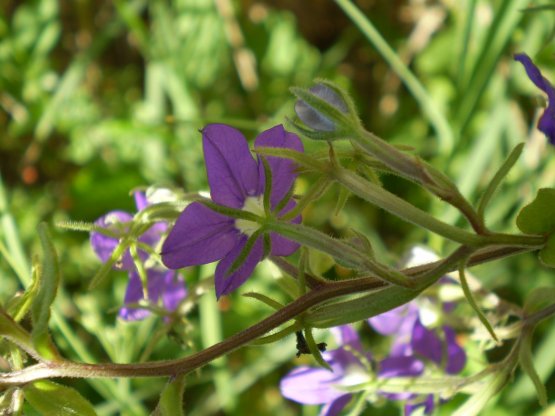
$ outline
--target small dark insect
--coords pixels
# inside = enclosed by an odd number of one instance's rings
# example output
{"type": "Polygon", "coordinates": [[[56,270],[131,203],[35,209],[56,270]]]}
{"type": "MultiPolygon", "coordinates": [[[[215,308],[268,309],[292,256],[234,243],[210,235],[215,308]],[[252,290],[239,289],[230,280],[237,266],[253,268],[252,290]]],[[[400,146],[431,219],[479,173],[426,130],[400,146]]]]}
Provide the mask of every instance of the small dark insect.
{"type": "MultiPolygon", "coordinates": [[[[310,354],[310,350],[309,350],[307,342],[302,332],[303,331],[297,331],[296,334],[297,341],[296,345],[297,351],[296,357],[300,357],[303,354],[310,354]]],[[[322,352],[326,351],[327,344],[325,343],[319,343],[318,345],[317,343],[317,348],[322,352]]]]}

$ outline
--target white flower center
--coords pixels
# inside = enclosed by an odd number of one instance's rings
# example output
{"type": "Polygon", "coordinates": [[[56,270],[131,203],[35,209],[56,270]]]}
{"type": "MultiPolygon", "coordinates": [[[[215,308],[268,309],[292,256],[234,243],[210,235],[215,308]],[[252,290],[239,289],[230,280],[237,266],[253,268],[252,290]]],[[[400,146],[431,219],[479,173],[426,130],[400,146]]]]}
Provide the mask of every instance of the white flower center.
{"type": "MultiPolygon", "coordinates": [[[[264,216],[265,213],[263,205],[263,195],[246,197],[242,210],[252,213],[259,216],[264,216]]],[[[235,219],[235,227],[242,233],[250,237],[253,233],[259,229],[260,225],[256,222],[248,220],[242,219],[235,219]]]]}

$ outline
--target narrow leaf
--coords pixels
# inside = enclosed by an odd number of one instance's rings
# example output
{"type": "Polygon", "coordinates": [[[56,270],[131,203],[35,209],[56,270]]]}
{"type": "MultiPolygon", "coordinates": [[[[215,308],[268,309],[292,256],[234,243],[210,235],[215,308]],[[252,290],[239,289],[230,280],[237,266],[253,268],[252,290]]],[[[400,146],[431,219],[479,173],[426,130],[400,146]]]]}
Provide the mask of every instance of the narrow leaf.
{"type": "Polygon", "coordinates": [[[467,300],[470,305],[477,315],[480,321],[484,326],[492,337],[497,343],[499,342],[498,338],[491,324],[478,305],[475,300],[471,290],[468,284],[464,270],[466,265],[466,261],[462,261],[460,265],[459,270],[459,275],[462,289],[467,300]]]}
{"type": "Polygon", "coordinates": [[[519,352],[519,363],[522,369],[528,376],[531,380],[536,390],[539,403],[543,407],[547,407],[547,395],[545,386],[542,382],[533,364],[532,351],[532,342],[533,328],[528,328],[523,331],[519,352]]]}
{"type": "Polygon", "coordinates": [[[514,165],[518,160],[522,152],[525,143],[520,143],[514,148],[502,165],[496,173],[483,194],[479,203],[478,210],[478,216],[483,217],[486,208],[494,193],[514,165]]]}
{"type": "Polygon", "coordinates": [[[517,217],[516,224],[521,231],[528,234],[547,234],[554,230],[555,230],[555,189],[547,188],[543,188],[538,191],[536,198],[529,204],[522,208],[517,217]]]}
{"type": "Polygon", "coordinates": [[[184,416],[183,403],[183,396],[185,385],[185,375],[181,375],[169,381],[162,392],[159,403],[151,416],[184,416]]]}
{"type": "Polygon", "coordinates": [[[276,310],[282,309],[284,305],[265,295],[259,293],[253,292],[249,292],[242,295],[249,298],[255,299],[259,301],[276,310]]]}
{"type": "Polygon", "coordinates": [[[69,387],[52,382],[42,380],[25,386],[23,389],[26,401],[38,412],[43,416],[96,416],[96,413],[92,405],[74,389],[69,387]]]}
{"type": "Polygon", "coordinates": [[[60,280],[60,273],[57,255],[46,225],[45,223],[41,223],[38,228],[38,232],[43,252],[42,261],[38,291],[31,307],[31,312],[33,324],[32,337],[34,346],[41,356],[51,359],[58,355],[51,341],[48,329],[48,325],[50,317],[50,308],[55,298],[60,280]]]}
{"type": "Polygon", "coordinates": [[[27,352],[36,357],[39,356],[34,349],[30,334],[1,309],[0,311],[0,338],[6,338],[23,349],[27,352]]]}

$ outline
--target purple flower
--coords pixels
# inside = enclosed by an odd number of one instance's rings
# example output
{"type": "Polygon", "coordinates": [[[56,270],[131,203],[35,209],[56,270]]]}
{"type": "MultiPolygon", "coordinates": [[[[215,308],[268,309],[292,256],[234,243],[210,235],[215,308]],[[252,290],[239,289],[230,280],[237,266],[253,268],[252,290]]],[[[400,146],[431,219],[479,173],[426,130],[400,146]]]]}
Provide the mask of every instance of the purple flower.
{"type": "MultiPolygon", "coordinates": [[[[147,289],[149,297],[149,301],[155,304],[161,300],[165,310],[174,311],[187,294],[183,278],[173,271],[154,266],[149,264],[149,254],[139,248],[138,253],[140,258],[143,262],[147,275],[147,289]]],[[[129,231],[129,225],[133,218],[132,214],[122,211],[113,211],[98,219],[94,224],[115,233],[114,237],[98,232],[91,232],[90,240],[93,249],[102,262],[107,262],[111,257],[113,252],[120,243],[120,238],[126,235],[129,231]]],[[[130,306],[144,299],[143,287],[135,264],[128,248],[114,265],[114,269],[127,271],[129,275],[129,281],[124,300],[124,306],[120,309],[119,316],[125,320],[138,320],[143,319],[150,314],[149,310],[130,306]]],[[[154,249],[167,229],[167,225],[163,223],[155,223],[139,237],[138,242],[154,249]]],[[[134,194],[137,208],[139,212],[149,205],[145,195],[139,191],[134,194]]]]}
{"type": "MultiPolygon", "coordinates": [[[[413,301],[380,315],[368,319],[369,324],[380,334],[394,337],[390,353],[391,357],[402,356],[416,356],[434,363],[439,366],[448,374],[456,374],[463,370],[466,363],[466,355],[464,351],[456,341],[456,335],[453,329],[446,325],[431,329],[422,324],[419,307],[417,301],[413,301]]],[[[448,303],[444,306],[451,307],[448,303]]]]}
{"type": "MultiPolygon", "coordinates": [[[[312,107],[303,100],[298,100],[295,105],[295,111],[298,117],[309,127],[313,128],[314,130],[327,132],[336,130],[335,123],[316,109],[312,107]]],[[[342,98],[335,91],[325,84],[319,83],[309,89],[309,92],[322,99],[345,114],[348,110],[348,107],[342,98]]]]}
{"type": "MultiPolygon", "coordinates": [[[[418,361],[423,369],[425,362],[430,362],[443,369],[445,373],[453,375],[461,372],[466,363],[466,353],[456,341],[456,335],[453,329],[446,325],[430,329],[422,324],[422,312],[417,299],[390,311],[368,319],[369,324],[380,334],[394,337],[389,355],[381,364],[381,372],[385,371],[383,366],[401,359],[409,358],[418,361]]],[[[434,395],[421,396],[410,393],[397,393],[388,395],[389,398],[396,400],[407,400],[405,407],[405,414],[409,415],[419,407],[424,407],[424,414],[431,414],[434,408],[434,395]]],[[[440,305],[441,314],[447,313],[454,307],[450,302],[440,305]]],[[[451,279],[445,278],[440,281],[440,284],[452,284],[451,279]]],[[[434,315],[432,311],[427,311],[427,315],[434,315]]]]}
{"type": "MultiPolygon", "coordinates": [[[[173,269],[209,263],[220,260],[215,272],[215,288],[217,297],[230,293],[244,283],[264,256],[264,244],[262,235],[257,238],[245,260],[239,268],[229,273],[230,268],[243,250],[249,238],[259,228],[256,223],[241,219],[234,219],[213,211],[201,203],[195,202],[187,206],[177,220],[162,247],[162,261],[168,268],[173,269]]],[[[260,159],[254,160],[244,136],[234,128],[220,124],[210,124],[203,129],[202,134],[208,180],[210,187],[212,200],[219,205],[247,211],[264,216],[263,199],[265,188],[265,177],[264,168],[260,159]]],[[[270,205],[272,212],[279,205],[285,207],[273,215],[281,216],[294,208],[295,202],[291,200],[284,205],[282,200],[287,196],[297,176],[294,163],[285,159],[274,157],[267,158],[272,175],[270,205]]],[[[302,152],[303,147],[299,137],[284,130],[282,126],[278,125],[261,133],[255,140],[255,147],[266,147],[287,148],[302,152]]],[[[299,245],[274,233],[270,233],[271,254],[277,256],[288,256],[297,250],[299,245]]],[[[299,215],[293,222],[299,223],[301,219],[299,215]]]]}
{"type": "MultiPolygon", "coordinates": [[[[320,416],[328,416],[339,415],[352,398],[352,394],[348,392],[348,388],[365,383],[370,383],[373,378],[370,366],[371,355],[363,350],[357,334],[351,326],[342,326],[334,329],[340,348],[323,353],[323,357],[333,370],[332,372],[322,368],[316,368],[305,366],[299,367],[288,374],[281,380],[280,389],[283,396],[291,400],[305,404],[324,404],[320,412],[320,416]]],[[[424,367],[420,361],[413,357],[395,357],[381,361],[378,376],[383,378],[396,377],[407,377],[420,375],[423,371],[424,367]]],[[[394,399],[404,400],[408,395],[396,395],[380,393],[394,399]]]]}
{"type": "Polygon", "coordinates": [[[548,105],[541,116],[538,122],[538,129],[545,134],[552,145],[555,145],[555,89],[551,83],[542,75],[540,71],[530,58],[530,57],[523,53],[514,54],[514,59],[523,65],[530,80],[540,89],[547,94],[548,100],[548,105]]]}

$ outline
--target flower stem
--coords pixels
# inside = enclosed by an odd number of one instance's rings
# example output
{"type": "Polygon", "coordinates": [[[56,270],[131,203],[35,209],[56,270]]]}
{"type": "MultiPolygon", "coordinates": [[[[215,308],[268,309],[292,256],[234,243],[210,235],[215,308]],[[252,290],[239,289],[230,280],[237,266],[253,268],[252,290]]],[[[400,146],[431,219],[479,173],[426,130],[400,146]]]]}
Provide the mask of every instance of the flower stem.
{"type": "MultiPolygon", "coordinates": [[[[215,359],[229,353],[254,340],[321,303],[341,296],[392,287],[386,283],[374,277],[369,277],[335,282],[331,282],[310,291],[258,323],[202,351],[183,358],[167,361],[158,361],[136,364],[92,364],[63,361],[40,363],[21,370],[0,374],[0,389],[21,385],[41,379],[60,377],[89,378],[138,377],[153,377],[172,376],[188,373],[205,365],[215,359]]],[[[468,264],[473,265],[489,261],[530,250],[530,248],[512,247],[496,247],[479,250],[470,257],[468,264]]],[[[435,262],[429,264],[402,270],[403,274],[410,276],[424,275],[438,267],[443,262],[435,262]]],[[[527,320],[542,319],[555,313],[555,305],[551,306],[528,317],[527,320]]],[[[454,270],[457,265],[452,265],[450,271],[454,270]]]]}

